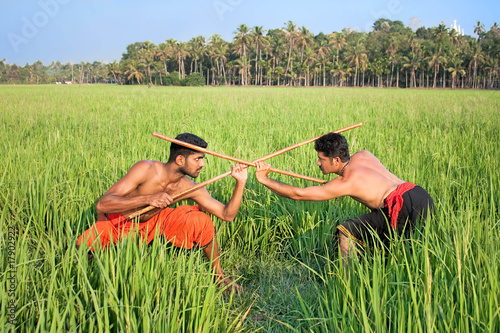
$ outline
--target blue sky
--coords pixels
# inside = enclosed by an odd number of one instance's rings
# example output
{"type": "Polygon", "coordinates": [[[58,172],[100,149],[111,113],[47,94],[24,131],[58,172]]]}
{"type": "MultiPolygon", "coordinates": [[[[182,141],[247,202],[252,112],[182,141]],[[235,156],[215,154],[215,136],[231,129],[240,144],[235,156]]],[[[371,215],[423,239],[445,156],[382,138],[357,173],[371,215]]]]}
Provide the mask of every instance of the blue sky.
{"type": "Polygon", "coordinates": [[[449,0],[442,1],[414,0],[337,1],[333,0],[288,1],[276,0],[186,0],[182,1],[166,0],[134,1],[126,0],[0,0],[0,59],[6,59],[9,64],[23,65],[40,60],[47,65],[54,60],[63,62],[106,61],[120,60],[128,45],[138,41],[149,40],[157,44],[171,38],[184,42],[201,34],[207,38],[217,32],[227,41],[231,40],[238,25],[244,23],[250,27],[258,25],[268,29],[281,28],[290,19],[299,26],[306,26],[312,33],[339,31],[347,27],[361,31],[370,31],[374,21],[382,17],[394,20],[400,20],[407,26],[413,17],[420,19],[420,26],[433,27],[444,21],[448,27],[456,20],[467,35],[473,35],[473,28],[479,19],[488,30],[494,22],[500,22],[500,0],[481,1],[449,0]]]}

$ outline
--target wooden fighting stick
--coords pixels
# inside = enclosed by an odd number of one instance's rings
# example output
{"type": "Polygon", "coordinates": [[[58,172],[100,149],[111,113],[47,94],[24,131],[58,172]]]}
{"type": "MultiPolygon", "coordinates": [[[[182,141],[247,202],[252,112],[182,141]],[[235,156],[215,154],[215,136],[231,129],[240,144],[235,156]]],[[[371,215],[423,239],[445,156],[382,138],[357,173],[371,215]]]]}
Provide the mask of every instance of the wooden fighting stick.
{"type": "MultiPolygon", "coordinates": [[[[257,162],[266,160],[315,141],[323,135],[318,136],[301,142],[285,148],[250,162],[223,154],[208,150],[204,148],[181,141],[167,137],[161,134],[154,132],[153,135],[171,142],[199,151],[236,162],[242,164],[250,166],[255,166],[257,162]]],[[[205,186],[230,175],[231,171],[225,173],[201,183],[195,186],[173,196],[171,197],[174,201],[184,196],[205,186]]],[[[272,171],[299,178],[313,181],[324,184],[326,181],[311,177],[305,176],[282,170],[271,168],[272,171]]],[[[155,208],[154,206],[149,206],[131,214],[126,219],[131,220],[137,216],[145,213],[155,208]]],[[[335,131],[332,133],[340,133],[362,126],[362,123],[358,123],[335,131]]]]}

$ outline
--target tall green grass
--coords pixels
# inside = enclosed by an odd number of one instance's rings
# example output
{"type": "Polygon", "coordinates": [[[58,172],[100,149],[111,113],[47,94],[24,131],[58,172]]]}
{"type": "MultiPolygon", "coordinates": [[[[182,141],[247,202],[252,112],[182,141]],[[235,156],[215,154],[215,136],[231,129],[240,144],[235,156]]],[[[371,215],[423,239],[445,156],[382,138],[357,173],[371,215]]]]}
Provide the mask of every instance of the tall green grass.
{"type": "MultiPolygon", "coordinates": [[[[0,169],[0,238],[2,246],[0,286],[0,324],[6,331],[15,328],[8,323],[8,227],[16,228],[16,330],[21,331],[151,331],[190,332],[263,331],[267,332],[396,331],[498,331],[500,327],[499,267],[500,259],[499,219],[500,103],[498,92],[482,91],[255,88],[159,88],[104,86],[0,86],[0,135],[2,163],[0,169]],[[199,251],[180,251],[158,240],[148,247],[132,238],[96,254],[95,260],[87,261],[82,251],[75,261],[75,239],[96,220],[95,204],[99,197],[137,161],[143,159],[167,160],[169,144],[150,136],[153,131],[171,136],[188,131],[207,139],[210,149],[250,161],[292,144],[361,121],[365,126],[345,133],[352,151],[370,149],[396,176],[423,186],[434,197],[437,213],[410,242],[396,239],[390,249],[361,257],[345,270],[342,266],[333,230],[346,219],[366,212],[366,208],[346,197],[326,202],[296,202],[276,196],[256,182],[251,169],[240,213],[231,224],[214,219],[222,252],[222,263],[227,274],[249,289],[241,297],[227,296],[215,285],[210,266],[199,251]]],[[[268,160],[274,167],[325,179],[316,165],[316,156],[312,144],[268,160]]],[[[231,162],[208,156],[206,167],[197,181],[203,181],[230,170],[231,162]]],[[[230,176],[207,187],[215,198],[226,203],[232,194],[234,180],[230,176]]],[[[308,182],[276,175],[276,179],[299,186],[315,185],[308,182]]]]}

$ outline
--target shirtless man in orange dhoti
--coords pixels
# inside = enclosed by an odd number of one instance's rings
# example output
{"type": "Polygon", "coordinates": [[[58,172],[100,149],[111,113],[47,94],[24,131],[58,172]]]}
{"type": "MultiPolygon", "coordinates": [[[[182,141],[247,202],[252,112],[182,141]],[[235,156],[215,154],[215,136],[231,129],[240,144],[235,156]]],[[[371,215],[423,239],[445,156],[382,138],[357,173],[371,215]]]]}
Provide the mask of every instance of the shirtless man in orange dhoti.
{"type": "MultiPolygon", "coordinates": [[[[84,243],[92,251],[98,246],[105,247],[136,231],[149,244],[157,234],[178,247],[189,249],[195,246],[202,247],[205,254],[211,263],[220,285],[231,285],[232,289],[239,292],[240,286],[224,276],[219,259],[219,252],[215,234],[215,228],[210,217],[205,211],[225,221],[233,221],[240,207],[244,188],[247,180],[247,171],[245,166],[238,164],[233,166],[231,174],[236,180],[233,195],[226,205],[213,198],[205,188],[198,189],[181,197],[174,201],[171,197],[196,185],[188,176],[196,179],[204,165],[204,153],[189,149],[172,143],[168,163],[144,160],[133,165],[126,175],[113,185],[99,200],[96,207],[99,216],[95,224],[77,239],[77,247],[84,243]],[[157,208],[141,215],[139,223],[126,219],[130,215],[147,206],[153,206],[157,208]],[[171,204],[184,199],[194,200],[198,206],[182,205],[176,208],[168,208],[171,204]]],[[[175,138],[206,149],[207,144],[204,140],[190,133],[182,133],[175,138]]]]}
{"type": "Polygon", "coordinates": [[[365,242],[372,242],[372,233],[378,234],[386,245],[391,230],[406,236],[413,232],[419,220],[423,221],[434,208],[433,200],[424,189],[411,183],[405,182],[389,172],[375,156],[367,151],[360,151],[350,156],[346,139],[341,134],[329,133],[316,140],[315,147],[318,157],[317,163],[324,175],[333,173],[340,175],[324,185],[301,188],[277,182],[269,178],[270,165],[264,162],[257,162],[256,177],[258,181],[279,195],[296,200],[320,201],[327,200],[343,196],[349,196],[371,209],[372,212],[346,221],[337,228],[344,265],[348,262],[347,257],[355,253],[357,244],[365,248],[365,242]]]}

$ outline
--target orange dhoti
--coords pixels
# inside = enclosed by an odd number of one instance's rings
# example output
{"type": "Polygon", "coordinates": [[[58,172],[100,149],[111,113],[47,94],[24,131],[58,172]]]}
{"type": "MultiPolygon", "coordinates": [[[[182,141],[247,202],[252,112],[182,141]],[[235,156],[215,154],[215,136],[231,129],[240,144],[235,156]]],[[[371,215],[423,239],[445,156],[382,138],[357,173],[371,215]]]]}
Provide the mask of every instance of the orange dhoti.
{"type": "Polygon", "coordinates": [[[101,214],[95,224],[81,235],[77,240],[77,244],[86,243],[89,249],[93,250],[98,243],[103,247],[107,247],[111,243],[115,243],[124,237],[132,233],[137,232],[148,244],[153,240],[155,236],[162,236],[168,241],[180,248],[191,249],[194,245],[203,247],[209,244],[213,240],[215,233],[215,228],[210,217],[197,206],[182,205],[176,208],[166,208],[150,219],[141,223],[136,223],[128,220],[121,214],[101,214]]]}

